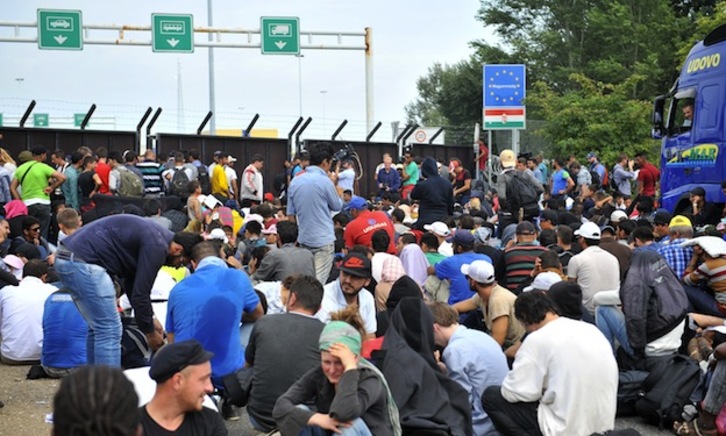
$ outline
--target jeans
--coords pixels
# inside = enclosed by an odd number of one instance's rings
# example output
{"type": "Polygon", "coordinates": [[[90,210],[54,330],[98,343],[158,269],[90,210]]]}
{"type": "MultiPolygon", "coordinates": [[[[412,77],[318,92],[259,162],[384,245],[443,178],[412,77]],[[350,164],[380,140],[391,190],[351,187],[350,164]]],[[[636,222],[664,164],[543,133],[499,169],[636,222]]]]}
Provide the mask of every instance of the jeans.
{"type": "Polygon", "coordinates": [[[714,296],[709,292],[698,287],[683,285],[693,312],[723,318],[726,314],[720,311],[714,296]]]}
{"type": "Polygon", "coordinates": [[[537,412],[538,402],[521,402],[511,403],[502,396],[500,386],[490,386],[484,392],[482,399],[482,404],[484,409],[491,419],[497,431],[504,435],[521,436],[527,435],[536,436],[542,435],[538,425],[537,412]]]}
{"type": "MultiPolygon", "coordinates": [[[[373,436],[370,430],[362,419],[363,418],[357,418],[351,422],[351,426],[346,428],[340,428],[340,435],[345,436],[373,436]]],[[[300,431],[299,436],[327,436],[331,433],[319,427],[315,426],[306,426],[300,431]]],[[[304,405],[299,405],[296,407],[307,410],[311,409],[304,405]]]]}
{"type": "Polygon", "coordinates": [[[617,339],[624,351],[631,356],[635,356],[628,339],[624,315],[622,311],[615,306],[609,305],[603,306],[597,306],[595,312],[595,322],[597,327],[604,335],[609,342],[614,352],[616,351],[615,344],[615,340],[617,339]]]}
{"type": "Polygon", "coordinates": [[[39,220],[41,228],[41,234],[44,238],[48,239],[48,232],[51,219],[51,206],[43,204],[34,204],[27,207],[28,211],[28,215],[34,217],[39,220]]]}
{"type": "Polygon", "coordinates": [[[334,255],[334,243],[330,243],[330,244],[315,248],[314,247],[304,246],[303,247],[312,252],[314,256],[314,261],[316,277],[321,284],[326,285],[333,263],[334,255]]]}
{"type": "Polygon", "coordinates": [[[113,367],[121,367],[121,346],[122,326],[116,303],[116,293],[111,279],[104,268],[99,266],[76,261],[57,258],[55,262],[55,267],[65,288],[67,288],[80,312],[88,324],[89,329],[87,337],[87,357],[89,365],[105,365],[113,367]]]}

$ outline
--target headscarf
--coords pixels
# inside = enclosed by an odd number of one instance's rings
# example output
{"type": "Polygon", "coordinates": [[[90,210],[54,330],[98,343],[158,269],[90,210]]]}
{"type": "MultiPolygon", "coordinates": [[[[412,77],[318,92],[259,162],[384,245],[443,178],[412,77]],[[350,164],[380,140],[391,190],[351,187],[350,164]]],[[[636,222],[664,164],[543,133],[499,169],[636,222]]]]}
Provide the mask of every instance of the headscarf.
{"type": "Polygon", "coordinates": [[[429,263],[420,247],[417,244],[411,243],[405,246],[400,253],[400,257],[403,267],[406,272],[419,286],[423,285],[428,277],[428,270],[429,263]]]}
{"type": "MultiPolygon", "coordinates": [[[[319,340],[319,349],[326,352],[334,343],[341,343],[347,346],[355,355],[360,356],[362,345],[362,339],[360,333],[348,323],[341,321],[330,321],[324,328],[321,333],[319,340]]],[[[402,432],[400,425],[400,420],[398,410],[387,382],[384,376],[379,369],[362,357],[359,357],[358,362],[359,367],[372,371],[379,379],[383,385],[386,391],[387,401],[387,409],[393,430],[394,436],[401,436],[402,432]]]]}
{"type": "Polygon", "coordinates": [[[395,309],[403,298],[410,297],[414,297],[419,299],[423,298],[421,290],[415,281],[407,276],[401,276],[393,285],[389,296],[386,302],[386,308],[391,311],[395,309]]]}

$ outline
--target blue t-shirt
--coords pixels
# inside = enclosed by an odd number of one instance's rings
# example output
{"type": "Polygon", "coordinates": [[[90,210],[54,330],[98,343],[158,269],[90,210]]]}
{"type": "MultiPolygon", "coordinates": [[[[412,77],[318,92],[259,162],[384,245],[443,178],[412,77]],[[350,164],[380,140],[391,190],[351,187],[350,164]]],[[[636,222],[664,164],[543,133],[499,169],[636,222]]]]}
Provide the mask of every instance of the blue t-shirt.
{"type": "Polygon", "coordinates": [[[61,290],[53,293],[47,298],[44,304],[43,321],[43,342],[41,358],[41,363],[46,366],[54,368],[74,368],[87,364],[86,339],[88,328],[87,323],[80,313],[72,299],[71,295],[66,291],[61,290]]]}
{"type": "Polygon", "coordinates": [[[569,173],[565,169],[561,169],[554,172],[552,176],[553,186],[552,191],[552,195],[561,195],[560,192],[567,189],[567,181],[570,177],[569,173]]]}
{"type": "Polygon", "coordinates": [[[452,305],[458,302],[472,297],[475,293],[470,288],[468,281],[465,276],[461,271],[461,266],[465,264],[469,264],[477,260],[484,260],[492,264],[491,258],[486,255],[473,252],[466,252],[446,258],[435,265],[436,276],[442,280],[447,278],[450,282],[450,294],[448,304],[452,305]]]}
{"type": "Polygon", "coordinates": [[[166,330],[174,335],[175,342],[191,339],[197,339],[206,350],[215,353],[211,361],[213,378],[219,378],[236,371],[244,365],[244,349],[240,341],[240,324],[243,312],[252,312],[260,302],[245,272],[227,267],[222,259],[209,257],[202,260],[194,273],[177,284],[171,291],[168,304],[166,330]]]}

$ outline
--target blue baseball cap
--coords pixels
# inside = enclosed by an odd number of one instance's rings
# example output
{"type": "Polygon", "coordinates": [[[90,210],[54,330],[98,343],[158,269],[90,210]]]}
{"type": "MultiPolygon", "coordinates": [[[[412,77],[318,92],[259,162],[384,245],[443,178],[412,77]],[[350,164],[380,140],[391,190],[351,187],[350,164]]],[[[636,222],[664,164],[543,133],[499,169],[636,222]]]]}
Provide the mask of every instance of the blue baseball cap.
{"type": "Polygon", "coordinates": [[[368,208],[368,204],[366,200],[362,197],[358,196],[353,196],[348,204],[345,208],[346,211],[351,210],[359,210],[366,209],[368,208]]]}

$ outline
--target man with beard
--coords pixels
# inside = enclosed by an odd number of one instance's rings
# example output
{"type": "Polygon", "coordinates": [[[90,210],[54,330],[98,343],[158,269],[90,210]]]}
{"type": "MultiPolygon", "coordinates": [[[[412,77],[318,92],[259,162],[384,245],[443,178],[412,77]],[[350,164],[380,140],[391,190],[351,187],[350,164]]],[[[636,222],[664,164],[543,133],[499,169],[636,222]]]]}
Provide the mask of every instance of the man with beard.
{"type": "Polygon", "coordinates": [[[343,309],[352,304],[357,306],[367,334],[369,338],[373,338],[375,334],[377,325],[376,318],[375,302],[372,293],[367,291],[361,292],[364,288],[370,284],[372,273],[370,260],[365,256],[359,253],[349,253],[339,265],[340,275],[338,279],[324,286],[324,294],[321,308],[316,315],[317,318],[326,323],[330,321],[330,314],[343,309]]]}

